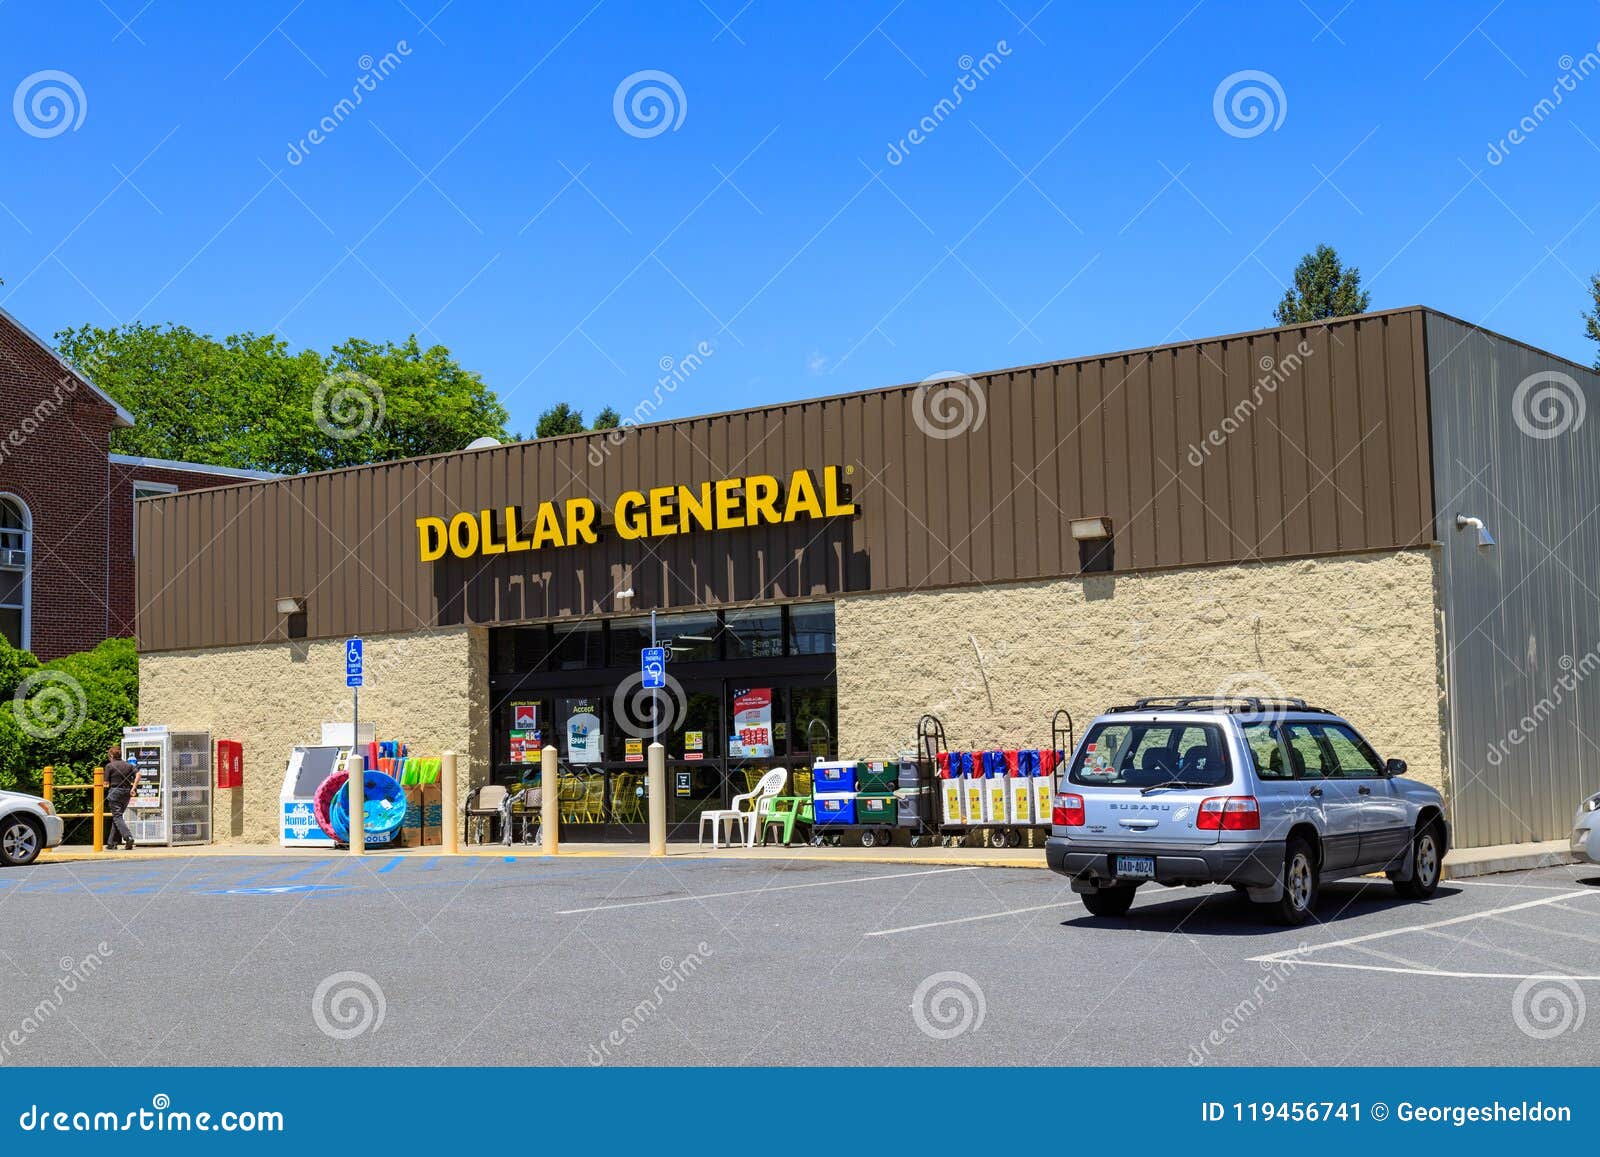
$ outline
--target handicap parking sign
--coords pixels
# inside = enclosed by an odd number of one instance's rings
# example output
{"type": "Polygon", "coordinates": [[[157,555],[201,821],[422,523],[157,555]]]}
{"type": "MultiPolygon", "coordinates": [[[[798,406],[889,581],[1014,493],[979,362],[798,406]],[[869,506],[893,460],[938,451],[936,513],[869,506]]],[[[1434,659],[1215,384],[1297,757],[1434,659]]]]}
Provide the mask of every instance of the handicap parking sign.
{"type": "Polygon", "coordinates": [[[359,638],[350,638],[345,645],[345,650],[347,685],[353,687],[360,687],[363,682],[364,654],[364,641],[359,638]]]}
{"type": "Polygon", "coordinates": [[[665,688],[666,647],[651,647],[642,649],[641,654],[643,680],[642,687],[647,689],[665,688]]]}

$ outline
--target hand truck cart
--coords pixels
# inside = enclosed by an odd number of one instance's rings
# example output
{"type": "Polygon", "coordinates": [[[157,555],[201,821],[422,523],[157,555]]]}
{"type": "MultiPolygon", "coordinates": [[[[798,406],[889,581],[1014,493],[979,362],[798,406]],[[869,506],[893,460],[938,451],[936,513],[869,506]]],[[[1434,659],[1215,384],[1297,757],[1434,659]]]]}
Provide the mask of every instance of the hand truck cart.
{"type": "MultiPolygon", "coordinates": [[[[997,810],[1013,818],[984,820],[983,794],[985,787],[972,787],[972,779],[962,778],[962,788],[952,788],[952,780],[944,780],[939,793],[940,814],[936,824],[936,835],[946,847],[955,847],[976,835],[980,841],[995,849],[1021,847],[1024,832],[1050,826],[1049,803],[1059,785],[1061,762],[1071,757],[1075,744],[1073,721],[1069,712],[1062,709],[1055,712],[1050,722],[1051,750],[1062,753],[1047,776],[1024,777],[1048,781],[1037,787],[1044,795],[1028,800],[1026,810],[1031,818],[1026,822],[1013,817],[1018,809],[1005,803],[1003,796],[998,809],[991,803],[990,814],[997,810]],[[958,791],[959,806],[951,807],[950,791],[958,791]],[[958,823],[949,818],[952,810],[963,817],[958,823]]],[[[944,725],[936,716],[924,715],[918,725],[918,746],[921,762],[928,766],[930,776],[937,776],[939,753],[950,756],[944,725]]]]}

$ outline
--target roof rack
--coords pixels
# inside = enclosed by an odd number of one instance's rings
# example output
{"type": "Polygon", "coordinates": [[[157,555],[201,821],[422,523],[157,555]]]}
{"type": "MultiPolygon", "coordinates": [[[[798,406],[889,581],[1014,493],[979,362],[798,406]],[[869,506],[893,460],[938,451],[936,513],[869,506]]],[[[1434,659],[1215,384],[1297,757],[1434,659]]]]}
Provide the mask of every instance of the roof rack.
{"type": "Polygon", "coordinates": [[[1110,708],[1110,713],[1169,710],[1213,711],[1243,714],[1265,714],[1278,711],[1290,711],[1330,715],[1335,713],[1325,708],[1309,705],[1302,698],[1238,695],[1142,696],[1134,704],[1110,708]]]}

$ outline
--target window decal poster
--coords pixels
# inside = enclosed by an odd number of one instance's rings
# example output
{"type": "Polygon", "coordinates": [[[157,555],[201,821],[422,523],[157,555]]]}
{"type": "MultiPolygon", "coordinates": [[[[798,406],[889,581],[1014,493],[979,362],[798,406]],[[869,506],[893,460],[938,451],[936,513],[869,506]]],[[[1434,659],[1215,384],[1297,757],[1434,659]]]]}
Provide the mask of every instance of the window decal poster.
{"type": "Polygon", "coordinates": [[[539,763],[542,745],[541,733],[537,730],[511,730],[510,735],[510,763],[539,763]]]}
{"type": "Polygon", "coordinates": [[[530,730],[538,727],[538,708],[537,703],[512,703],[513,716],[512,727],[518,730],[530,730]]]}
{"type": "Polygon", "coordinates": [[[754,688],[736,692],[733,704],[733,739],[730,743],[730,754],[746,758],[768,758],[774,754],[772,727],[772,707],[773,693],[771,688],[754,688]]]}
{"type": "Polygon", "coordinates": [[[567,760],[575,765],[601,762],[601,727],[596,703],[584,700],[570,701],[566,727],[567,760]]]}

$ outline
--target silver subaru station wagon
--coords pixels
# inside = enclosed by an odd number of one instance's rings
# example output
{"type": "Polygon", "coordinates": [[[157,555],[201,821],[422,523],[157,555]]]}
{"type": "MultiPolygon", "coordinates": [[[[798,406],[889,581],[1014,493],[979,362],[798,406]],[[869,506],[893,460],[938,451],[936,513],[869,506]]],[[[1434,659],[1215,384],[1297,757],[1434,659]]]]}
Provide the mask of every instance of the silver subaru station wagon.
{"type": "Polygon", "coordinates": [[[1311,916],[1321,882],[1384,871],[1403,896],[1424,900],[1436,891],[1450,838],[1441,793],[1405,776],[1404,760],[1382,760],[1356,729],[1335,713],[1292,699],[1186,696],[1142,699],[1098,717],[1086,732],[1059,784],[1046,851],[1049,867],[1067,877],[1091,914],[1109,918],[1126,914],[1140,885],[1151,882],[1169,886],[1232,885],[1280,923],[1297,925],[1311,916]]]}

